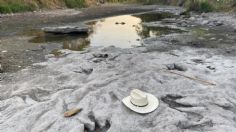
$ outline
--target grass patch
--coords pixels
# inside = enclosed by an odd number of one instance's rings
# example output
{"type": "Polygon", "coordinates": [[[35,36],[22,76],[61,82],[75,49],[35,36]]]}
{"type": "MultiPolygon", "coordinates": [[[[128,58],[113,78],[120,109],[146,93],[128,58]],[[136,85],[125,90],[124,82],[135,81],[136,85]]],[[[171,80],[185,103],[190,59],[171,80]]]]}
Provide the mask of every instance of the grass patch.
{"type": "Polygon", "coordinates": [[[161,4],[165,3],[165,0],[105,0],[109,3],[133,3],[148,4],[161,4]]]}
{"type": "Polygon", "coordinates": [[[33,11],[35,8],[31,5],[24,4],[18,3],[7,3],[3,4],[0,4],[0,13],[11,13],[20,12],[33,11]]]}
{"type": "Polygon", "coordinates": [[[49,9],[66,8],[64,7],[71,8],[77,8],[86,7],[86,2],[89,0],[0,0],[0,13],[11,13],[20,12],[33,11],[39,9],[49,9]]]}
{"type": "Polygon", "coordinates": [[[65,4],[68,8],[81,8],[86,6],[85,2],[86,4],[85,0],[64,0],[65,4]]]}

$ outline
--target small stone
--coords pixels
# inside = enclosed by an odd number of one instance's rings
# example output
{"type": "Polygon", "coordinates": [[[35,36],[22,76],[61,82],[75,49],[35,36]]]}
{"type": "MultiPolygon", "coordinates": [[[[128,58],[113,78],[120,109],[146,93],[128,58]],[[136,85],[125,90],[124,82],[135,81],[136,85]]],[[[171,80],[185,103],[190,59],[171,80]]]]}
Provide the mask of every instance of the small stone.
{"type": "Polygon", "coordinates": [[[205,25],[209,23],[209,21],[207,20],[205,20],[200,24],[205,25]]]}
{"type": "Polygon", "coordinates": [[[217,26],[222,26],[223,24],[223,22],[218,21],[214,24],[217,26]]]}
{"type": "Polygon", "coordinates": [[[121,22],[122,26],[123,25],[127,24],[125,22],[121,22]]]}
{"type": "Polygon", "coordinates": [[[118,22],[114,23],[117,25],[120,23],[118,22]]]}
{"type": "Polygon", "coordinates": [[[166,66],[168,70],[174,70],[174,64],[167,64],[166,66]]]}
{"type": "Polygon", "coordinates": [[[1,64],[0,65],[0,73],[3,73],[3,68],[1,64]]]}
{"type": "Polygon", "coordinates": [[[203,64],[205,62],[201,59],[192,59],[193,62],[203,64]]]}
{"type": "Polygon", "coordinates": [[[187,67],[181,64],[179,64],[175,63],[174,66],[176,70],[183,71],[187,71],[187,67]]]}
{"type": "Polygon", "coordinates": [[[96,58],[108,58],[108,54],[94,54],[92,55],[96,58]]]}
{"type": "Polygon", "coordinates": [[[71,117],[77,114],[81,111],[82,111],[82,109],[76,108],[74,109],[69,110],[64,113],[64,117],[71,117]]]}
{"type": "Polygon", "coordinates": [[[216,70],[217,69],[211,66],[207,66],[208,69],[212,70],[216,70]]]}
{"type": "Polygon", "coordinates": [[[181,64],[174,63],[172,64],[167,64],[166,66],[168,70],[174,70],[183,71],[187,71],[187,67],[186,67],[181,64]]]}
{"type": "Polygon", "coordinates": [[[189,19],[193,21],[193,20],[197,19],[194,17],[190,17],[189,19]]]}
{"type": "Polygon", "coordinates": [[[98,63],[104,61],[104,59],[102,58],[97,58],[99,59],[94,59],[93,61],[94,63],[98,63]]]}
{"type": "Polygon", "coordinates": [[[83,73],[87,74],[91,74],[93,71],[93,69],[92,68],[86,69],[81,68],[83,73]]]}
{"type": "Polygon", "coordinates": [[[210,40],[217,40],[215,39],[217,38],[214,37],[210,38],[210,40]]]}
{"type": "Polygon", "coordinates": [[[53,54],[47,54],[49,55],[45,55],[45,59],[54,58],[56,56],[53,54]]]}

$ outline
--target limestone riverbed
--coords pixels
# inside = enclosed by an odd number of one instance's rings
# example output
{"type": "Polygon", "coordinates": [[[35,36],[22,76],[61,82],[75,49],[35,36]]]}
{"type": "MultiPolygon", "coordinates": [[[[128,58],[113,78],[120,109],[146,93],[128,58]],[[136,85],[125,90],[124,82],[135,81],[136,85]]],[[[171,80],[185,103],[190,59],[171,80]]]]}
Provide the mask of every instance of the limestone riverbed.
{"type": "MultiPolygon", "coordinates": [[[[150,21],[143,21],[139,24],[146,27],[153,27],[152,29],[163,27],[170,29],[175,29],[163,34],[150,34],[140,39],[140,41],[134,41],[137,45],[126,48],[117,46],[111,42],[107,45],[95,45],[89,46],[80,51],[75,51],[68,49],[61,49],[57,50],[57,54],[50,54],[45,51],[45,61],[38,62],[21,69],[15,72],[9,72],[1,73],[0,92],[0,131],[8,132],[15,131],[23,132],[28,131],[37,132],[44,131],[53,132],[57,131],[80,132],[88,131],[107,132],[148,132],[152,131],[169,132],[180,132],[184,131],[191,132],[201,131],[222,132],[229,132],[236,131],[236,119],[235,115],[236,109],[236,94],[235,90],[236,86],[236,48],[235,17],[231,14],[224,14],[229,19],[216,19],[223,14],[191,14],[191,17],[186,18],[180,14],[183,11],[174,7],[163,7],[162,11],[176,13],[178,9],[177,17],[166,18],[150,21]],[[121,101],[124,97],[128,96],[130,91],[136,88],[148,92],[156,96],[160,102],[158,109],[151,113],[142,115],[133,112],[123,105],[121,101]],[[63,116],[64,112],[76,108],[82,108],[83,110],[75,116],[67,118],[63,116]]],[[[153,12],[160,12],[157,7],[153,12]]]]}

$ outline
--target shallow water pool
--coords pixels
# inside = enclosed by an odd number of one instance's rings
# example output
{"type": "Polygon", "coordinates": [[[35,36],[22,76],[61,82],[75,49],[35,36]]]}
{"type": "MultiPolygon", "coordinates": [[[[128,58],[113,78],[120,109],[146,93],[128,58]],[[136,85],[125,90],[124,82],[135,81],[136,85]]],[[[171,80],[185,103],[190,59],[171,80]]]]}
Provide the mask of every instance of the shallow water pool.
{"type": "Polygon", "coordinates": [[[173,17],[173,15],[169,13],[145,13],[147,14],[131,15],[123,15],[105,18],[96,21],[92,21],[87,23],[91,29],[91,32],[87,36],[81,35],[72,34],[64,35],[60,35],[46,34],[41,31],[40,35],[37,35],[29,41],[35,43],[48,43],[57,42],[62,44],[62,48],[67,49],[80,51],[89,46],[114,46],[122,48],[131,48],[137,46],[142,46],[142,39],[149,37],[172,33],[175,32],[179,32],[178,30],[165,27],[146,27],[142,25],[142,22],[160,21],[162,19],[166,18],[173,17]]]}

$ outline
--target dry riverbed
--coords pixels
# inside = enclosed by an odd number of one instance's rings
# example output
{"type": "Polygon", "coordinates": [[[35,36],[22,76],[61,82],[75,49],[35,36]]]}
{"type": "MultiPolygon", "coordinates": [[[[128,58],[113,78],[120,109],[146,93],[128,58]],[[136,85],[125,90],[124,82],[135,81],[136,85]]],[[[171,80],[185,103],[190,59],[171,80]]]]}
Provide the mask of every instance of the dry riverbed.
{"type": "MultiPolygon", "coordinates": [[[[27,67],[15,72],[10,73],[6,72],[1,74],[0,93],[0,131],[31,131],[35,132],[44,131],[68,131],[73,132],[96,131],[103,132],[107,131],[112,132],[139,132],[152,131],[169,132],[193,131],[229,132],[236,131],[236,118],[235,114],[236,110],[236,94],[235,90],[236,82],[236,46],[235,17],[231,14],[224,14],[227,19],[218,19],[222,14],[193,14],[188,18],[180,15],[183,9],[172,7],[148,6],[143,6],[140,10],[158,12],[171,12],[175,14],[175,17],[165,18],[155,20],[151,17],[144,15],[146,19],[142,19],[143,14],[137,14],[127,17],[133,20],[142,20],[140,28],[150,29],[147,35],[142,32],[139,45],[127,48],[120,48],[118,44],[113,46],[105,45],[94,46],[92,45],[87,47],[81,51],[74,51],[66,49],[60,50],[53,54],[48,55],[50,49],[54,49],[57,45],[35,45],[36,51],[32,50],[27,52],[20,52],[26,54],[31,52],[36,53],[42,58],[27,64],[27,67]],[[125,107],[121,102],[122,98],[126,97],[133,88],[137,88],[155,95],[160,101],[160,107],[155,111],[149,114],[141,115],[133,112],[125,107]],[[82,109],[82,111],[74,116],[65,118],[63,113],[72,109],[82,109]],[[165,30],[163,34],[163,26],[165,30]],[[139,17],[132,18],[138,15],[139,17]]],[[[15,46],[22,44],[27,49],[27,41],[33,37],[15,37],[11,38],[15,41],[15,46]]],[[[6,44],[11,34],[5,34],[6,36],[2,38],[0,46],[6,44]]],[[[104,21],[114,20],[109,18],[104,21]]],[[[4,54],[7,50],[0,51],[4,54]]],[[[101,21],[98,25],[104,25],[101,21]]],[[[67,23],[63,21],[63,26],[67,23]]],[[[29,47],[33,45],[28,43],[29,47]]],[[[128,26],[128,23],[123,24],[128,26]]],[[[114,21],[111,22],[115,25],[114,21]]]]}

